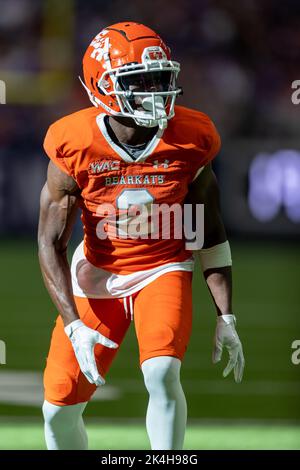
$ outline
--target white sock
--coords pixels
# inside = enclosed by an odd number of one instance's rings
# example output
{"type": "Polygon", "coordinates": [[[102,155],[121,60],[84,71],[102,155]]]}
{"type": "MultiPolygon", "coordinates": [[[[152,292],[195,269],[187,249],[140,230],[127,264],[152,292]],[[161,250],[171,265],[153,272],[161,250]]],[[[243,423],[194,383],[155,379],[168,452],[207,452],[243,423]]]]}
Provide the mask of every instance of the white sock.
{"type": "Polygon", "coordinates": [[[181,361],[177,358],[169,356],[159,356],[144,361],[141,366],[144,377],[144,381],[149,394],[149,400],[146,419],[146,426],[151,445],[151,449],[175,450],[181,450],[183,446],[187,417],[187,408],[185,396],[180,381],[180,373],[181,361]]]}
{"type": "Polygon", "coordinates": [[[76,404],[75,405],[61,406],[53,405],[45,400],[42,409],[44,417],[44,429],[46,444],[48,450],[87,450],[88,446],[88,439],[83,420],[82,414],[87,404],[87,402],[76,404]]]}

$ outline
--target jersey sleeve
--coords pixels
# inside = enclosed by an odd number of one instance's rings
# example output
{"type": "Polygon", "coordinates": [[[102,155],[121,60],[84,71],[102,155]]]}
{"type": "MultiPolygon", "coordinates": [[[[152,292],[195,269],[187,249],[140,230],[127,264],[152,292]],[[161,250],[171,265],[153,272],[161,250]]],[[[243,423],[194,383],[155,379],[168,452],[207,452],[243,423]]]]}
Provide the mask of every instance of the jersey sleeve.
{"type": "Polygon", "coordinates": [[[54,130],[53,132],[52,126],[50,126],[46,134],[43,145],[45,151],[47,155],[55,165],[61,169],[64,172],[70,176],[72,176],[71,171],[68,166],[61,150],[55,139],[54,130]]]}
{"type": "Polygon", "coordinates": [[[196,163],[193,169],[194,173],[192,180],[193,181],[197,178],[206,165],[212,161],[216,156],[220,150],[221,146],[221,139],[219,134],[213,122],[207,117],[202,124],[201,129],[199,133],[199,140],[200,158],[196,163]]]}
{"type": "Polygon", "coordinates": [[[213,160],[220,150],[221,146],[221,139],[219,134],[213,122],[211,120],[210,123],[210,136],[209,134],[210,140],[210,148],[207,154],[206,160],[207,158],[206,164],[213,160]]]}

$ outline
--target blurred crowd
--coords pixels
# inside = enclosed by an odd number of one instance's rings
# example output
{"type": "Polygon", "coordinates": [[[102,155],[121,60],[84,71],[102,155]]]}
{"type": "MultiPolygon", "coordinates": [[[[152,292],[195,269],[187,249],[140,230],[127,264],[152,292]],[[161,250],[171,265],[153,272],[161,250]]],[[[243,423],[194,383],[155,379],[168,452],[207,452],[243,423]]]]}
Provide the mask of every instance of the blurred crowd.
{"type": "MultiPolygon", "coordinates": [[[[0,22],[0,74],[10,77],[14,75],[11,86],[8,82],[8,106],[10,95],[14,106],[19,104],[14,95],[33,93],[27,87],[35,82],[25,79],[32,73],[50,71],[63,72],[61,80],[68,84],[63,93],[57,93],[56,84],[51,88],[51,81],[44,86],[48,93],[57,94],[57,98],[49,101],[51,111],[46,107],[43,111],[47,119],[48,111],[51,116],[89,105],[76,77],[81,71],[81,59],[85,49],[92,37],[104,27],[115,22],[125,20],[138,20],[156,29],[171,47],[174,57],[182,63],[180,82],[185,90],[181,103],[203,110],[213,117],[224,137],[249,136],[297,136],[299,128],[298,108],[290,102],[292,80],[300,79],[300,3],[296,0],[275,1],[269,0],[170,0],[153,0],[149,2],[137,0],[113,0],[109,2],[101,0],[43,0],[0,0],[1,9],[0,22]]],[[[30,120],[35,121],[35,115],[30,108],[30,120]]],[[[36,109],[38,117],[40,123],[40,110],[36,109]]],[[[33,99],[35,107],[40,103],[33,99]]],[[[24,111],[20,111],[21,122],[24,111]]]]}
{"type": "Polygon", "coordinates": [[[300,2],[296,0],[275,1],[269,0],[154,0],[150,2],[142,0],[0,0],[0,78],[7,82],[7,106],[0,105],[0,171],[7,156],[16,155],[24,159],[28,155],[40,154],[43,137],[49,124],[61,116],[90,105],[87,97],[77,78],[81,71],[81,60],[88,43],[103,27],[119,21],[132,20],[144,23],[156,30],[165,40],[171,48],[174,59],[180,61],[182,69],[178,83],[183,86],[184,96],[179,98],[178,103],[204,111],[214,120],[225,143],[241,138],[297,139],[299,134],[299,121],[300,107],[291,103],[291,83],[300,77],[300,2]]]}

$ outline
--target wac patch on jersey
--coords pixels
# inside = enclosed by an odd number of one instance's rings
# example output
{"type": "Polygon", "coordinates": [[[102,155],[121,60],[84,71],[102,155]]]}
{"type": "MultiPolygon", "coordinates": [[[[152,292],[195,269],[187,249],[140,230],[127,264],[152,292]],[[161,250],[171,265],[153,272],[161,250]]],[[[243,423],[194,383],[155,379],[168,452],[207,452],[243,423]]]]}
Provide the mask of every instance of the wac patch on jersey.
{"type": "Polygon", "coordinates": [[[98,174],[104,171],[108,171],[119,170],[120,168],[120,161],[116,160],[117,161],[107,160],[99,160],[90,163],[88,168],[88,172],[91,174],[98,174]]]}

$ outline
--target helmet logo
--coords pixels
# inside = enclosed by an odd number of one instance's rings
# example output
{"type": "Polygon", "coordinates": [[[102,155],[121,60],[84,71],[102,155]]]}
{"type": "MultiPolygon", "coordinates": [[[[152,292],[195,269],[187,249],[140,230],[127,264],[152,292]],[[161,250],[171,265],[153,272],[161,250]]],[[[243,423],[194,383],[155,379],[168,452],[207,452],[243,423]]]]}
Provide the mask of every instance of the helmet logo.
{"type": "Polygon", "coordinates": [[[157,46],[152,46],[154,47],[149,47],[145,48],[143,53],[142,58],[147,61],[153,61],[164,60],[166,59],[166,55],[162,49],[163,48],[161,48],[157,46]]]}
{"type": "Polygon", "coordinates": [[[109,41],[109,37],[105,38],[105,35],[109,32],[106,30],[104,30],[96,36],[94,40],[91,42],[90,46],[94,48],[90,56],[92,58],[96,59],[97,61],[101,61],[105,52],[108,52],[108,50],[110,46],[109,41]]]}
{"type": "Polygon", "coordinates": [[[161,51],[153,51],[155,52],[150,52],[149,54],[149,58],[152,60],[161,60],[163,59],[163,55],[161,51]]]}

